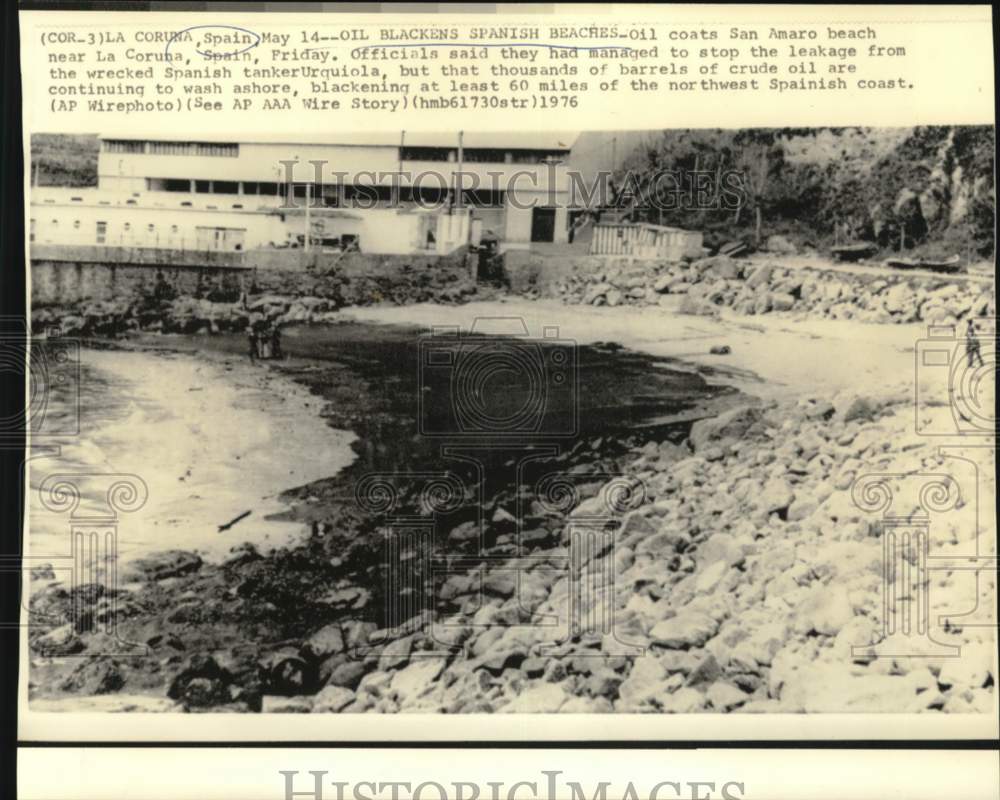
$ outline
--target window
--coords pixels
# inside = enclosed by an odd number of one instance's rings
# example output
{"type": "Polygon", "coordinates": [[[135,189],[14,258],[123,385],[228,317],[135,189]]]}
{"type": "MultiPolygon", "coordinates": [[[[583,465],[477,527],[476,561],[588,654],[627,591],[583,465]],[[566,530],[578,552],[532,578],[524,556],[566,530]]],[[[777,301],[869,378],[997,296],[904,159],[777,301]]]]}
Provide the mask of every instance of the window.
{"type": "Polygon", "coordinates": [[[218,194],[238,194],[238,183],[233,181],[214,181],[212,185],[212,192],[218,194]]]}
{"type": "Polygon", "coordinates": [[[186,179],[166,178],[146,178],[146,187],[148,191],[187,192],[191,190],[190,181],[186,179]]]}
{"type": "Polygon", "coordinates": [[[429,161],[436,161],[445,162],[455,160],[455,149],[451,148],[433,147],[407,147],[405,146],[401,148],[401,160],[429,161]]]}
{"type": "Polygon", "coordinates": [[[158,142],[154,141],[149,143],[149,153],[159,155],[187,155],[190,146],[186,143],[178,142],[158,142]]]}
{"type": "Polygon", "coordinates": [[[177,225],[172,225],[171,228],[171,233],[175,234],[178,233],[179,229],[177,225]]]}
{"type": "Polygon", "coordinates": [[[129,199],[126,201],[126,205],[137,205],[137,201],[134,199],[129,199]]]}
{"type": "Polygon", "coordinates": [[[234,209],[243,209],[243,205],[241,204],[233,204],[232,207],[234,209]]]}
{"type": "Polygon", "coordinates": [[[180,204],[181,207],[190,207],[192,206],[192,202],[188,201],[182,201],[180,204]]]}
{"type": "Polygon", "coordinates": [[[235,143],[212,143],[165,141],[151,141],[149,145],[148,153],[159,155],[201,156],[224,157],[238,157],[239,145],[235,143]]]}
{"type": "Polygon", "coordinates": [[[463,192],[463,197],[466,204],[479,208],[503,208],[504,204],[504,191],[483,189],[481,190],[467,190],[463,192]]]}
{"type": "Polygon", "coordinates": [[[52,219],[51,222],[52,227],[54,227],[54,228],[58,226],[58,220],[56,219],[52,219]]]}
{"type": "Polygon", "coordinates": [[[145,141],[115,140],[105,140],[103,144],[105,152],[116,153],[143,153],[145,150],[145,141]]]}
{"type": "Polygon", "coordinates": [[[29,242],[35,242],[35,233],[36,223],[35,219],[30,219],[30,233],[29,242]]]}
{"type": "Polygon", "coordinates": [[[204,180],[195,180],[195,191],[198,193],[209,193],[211,190],[211,186],[210,181],[204,180]]]}
{"type": "Polygon", "coordinates": [[[511,155],[512,163],[523,164],[534,164],[550,162],[561,162],[568,156],[568,151],[551,151],[529,150],[514,150],[511,155]]]}
{"type": "Polygon", "coordinates": [[[83,202],[83,198],[81,197],[75,196],[70,198],[71,202],[83,202]]]}
{"type": "Polygon", "coordinates": [[[96,221],[96,240],[98,244],[102,244],[106,242],[107,225],[107,221],[96,221]]]}
{"type": "Polygon", "coordinates": [[[80,219],[79,221],[78,219],[73,221],[73,228],[75,229],[79,229],[81,225],[80,219]]]}
{"type": "Polygon", "coordinates": [[[148,232],[153,232],[155,229],[155,224],[151,223],[149,223],[147,227],[148,232]]]}
{"type": "Polygon", "coordinates": [[[238,156],[238,144],[232,143],[194,143],[195,155],[204,156],[233,157],[238,156]]]}
{"type": "Polygon", "coordinates": [[[124,231],[128,231],[132,228],[129,222],[125,222],[123,226],[124,231]]]}
{"type": "Polygon", "coordinates": [[[506,154],[504,150],[489,148],[479,148],[475,149],[467,149],[463,151],[463,159],[468,162],[473,163],[504,163],[506,154]]]}

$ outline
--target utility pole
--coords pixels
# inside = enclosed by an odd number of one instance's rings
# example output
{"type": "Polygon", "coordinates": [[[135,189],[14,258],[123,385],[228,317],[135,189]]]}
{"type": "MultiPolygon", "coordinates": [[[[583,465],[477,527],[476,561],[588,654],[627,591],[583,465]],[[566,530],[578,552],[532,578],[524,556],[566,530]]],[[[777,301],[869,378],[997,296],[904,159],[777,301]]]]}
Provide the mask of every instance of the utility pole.
{"type": "Polygon", "coordinates": [[[457,153],[458,163],[458,170],[455,175],[456,189],[456,205],[458,209],[462,209],[462,185],[461,176],[463,161],[463,131],[458,131],[458,149],[457,153]]]}
{"type": "MultiPolygon", "coordinates": [[[[396,188],[396,203],[397,207],[401,205],[401,184],[403,173],[403,156],[405,144],[405,130],[401,130],[399,153],[399,177],[396,188]]],[[[412,198],[412,188],[411,190],[411,200],[412,198]]]]}
{"type": "Polygon", "coordinates": [[[306,202],[305,211],[305,235],[304,251],[308,253],[310,251],[311,229],[311,183],[306,183],[305,188],[306,186],[305,198],[306,202]]]}

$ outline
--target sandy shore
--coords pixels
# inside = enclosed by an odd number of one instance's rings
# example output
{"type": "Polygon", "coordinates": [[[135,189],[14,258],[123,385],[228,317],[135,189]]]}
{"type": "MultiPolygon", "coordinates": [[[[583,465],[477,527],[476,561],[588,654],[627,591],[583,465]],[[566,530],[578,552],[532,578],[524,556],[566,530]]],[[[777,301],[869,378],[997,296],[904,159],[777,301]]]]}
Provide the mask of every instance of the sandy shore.
{"type": "MultiPolygon", "coordinates": [[[[208,353],[193,356],[166,351],[86,350],[81,357],[101,385],[83,387],[81,436],[63,443],[57,470],[79,475],[85,506],[99,507],[103,501],[102,475],[126,473],[138,476],[148,487],[148,499],[140,509],[120,516],[119,553],[120,563],[156,551],[175,549],[192,551],[211,562],[225,557],[234,545],[250,541],[262,551],[292,543],[302,532],[302,524],[268,518],[287,509],[280,492],[336,473],[355,459],[349,444],[357,437],[351,432],[332,429],[320,416],[322,403],[302,386],[262,365],[250,365],[246,360],[208,353]],[[99,395],[103,392],[114,392],[115,412],[103,413],[99,395]],[[246,512],[251,512],[224,532],[218,528],[246,512]]],[[[45,508],[33,490],[29,525],[31,554],[36,558],[57,557],[67,552],[66,516],[45,508]]],[[[52,470],[45,459],[37,459],[31,472],[35,490],[52,470]]]]}
{"type": "Polygon", "coordinates": [[[842,390],[858,392],[871,385],[879,394],[890,392],[911,393],[914,377],[914,346],[926,333],[926,325],[877,325],[850,320],[799,320],[773,315],[746,317],[724,312],[720,319],[682,315],[672,307],[625,307],[569,306],[557,301],[511,299],[454,306],[426,304],[402,307],[366,307],[346,309],[341,313],[353,319],[392,324],[457,325],[467,331],[478,318],[520,316],[533,336],[540,335],[544,326],[559,326],[559,335],[582,344],[608,340],[658,356],[674,357],[708,369],[707,377],[765,398],[812,396],[829,398],[842,390]],[[729,355],[713,355],[708,351],[715,345],[728,345],[732,351],[729,355]]]}

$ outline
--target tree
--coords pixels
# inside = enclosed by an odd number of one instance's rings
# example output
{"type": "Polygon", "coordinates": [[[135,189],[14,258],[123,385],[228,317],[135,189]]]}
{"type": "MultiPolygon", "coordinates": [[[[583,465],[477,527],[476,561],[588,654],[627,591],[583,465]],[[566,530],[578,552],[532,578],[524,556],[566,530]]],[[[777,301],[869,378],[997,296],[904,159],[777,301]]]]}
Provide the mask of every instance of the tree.
{"type": "Polygon", "coordinates": [[[768,200],[768,190],[784,164],[784,152],[780,141],[783,135],[792,135],[791,132],[772,129],[748,129],[737,134],[734,143],[736,151],[736,169],[741,172],[744,186],[754,214],[754,238],[756,246],[761,246],[764,208],[768,200]]]}

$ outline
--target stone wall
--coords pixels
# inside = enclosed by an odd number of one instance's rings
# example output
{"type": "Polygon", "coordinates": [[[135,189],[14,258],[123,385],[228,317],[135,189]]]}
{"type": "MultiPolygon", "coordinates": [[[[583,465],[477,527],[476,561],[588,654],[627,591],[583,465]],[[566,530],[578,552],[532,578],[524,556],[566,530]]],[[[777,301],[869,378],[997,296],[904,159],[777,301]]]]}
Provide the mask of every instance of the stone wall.
{"type": "MultiPolygon", "coordinates": [[[[58,328],[66,335],[115,334],[130,330],[241,330],[249,321],[248,311],[263,297],[262,313],[282,317],[284,321],[310,321],[343,306],[381,303],[456,302],[475,292],[474,261],[465,251],[445,256],[424,255],[318,254],[285,251],[286,260],[266,260],[258,265],[248,251],[245,267],[199,264],[194,253],[174,254],[175,259],[151,263],[125,261],[126,252],[113,253],[106,261],[89,260],[107,253],[79,252],[80,248],[47,248],[32,253],[32,320],[35,327],[58,328]],[[306,269],[288,269],[290,260],[306,255],[313,265],[306,269]],[[248,307],[241,304],[245,294],[248,307]]],[[[113,248],[84,248],[93,251],[113,248]]]]}

